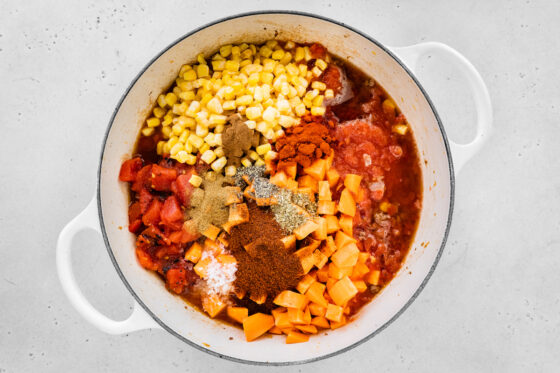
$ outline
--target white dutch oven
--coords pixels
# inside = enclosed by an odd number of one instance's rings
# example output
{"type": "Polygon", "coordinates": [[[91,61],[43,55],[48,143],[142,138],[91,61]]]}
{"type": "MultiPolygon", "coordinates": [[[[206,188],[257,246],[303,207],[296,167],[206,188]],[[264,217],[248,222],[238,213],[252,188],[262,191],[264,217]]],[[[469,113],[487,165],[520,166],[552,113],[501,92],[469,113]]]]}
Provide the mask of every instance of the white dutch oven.
{"type": "Polygon", "coordinates": [[[288,12],[265,12],[240,15],[215,22],[188,34],[172,44],[151,61],[134,80],[116,108],[107,131],[100,160],[97,193],[86,209],[66,226],[60,234],[57,250],[57,267],[62,287],[73,305],[84,318],[103,331],[113,334],[120,334],[148,328],[164,329],[190,345],[214,355],[242,362],[258,364],[284,364],[308,362],[341,353],[369,339],[398,317],[415,298],[425,285],[440,258],[450,226],[454,195],[454,175],[481,146],[489,132],[492,119],[491,104],[487,90],[479,74],[463,56],[448,46],[438,43],[425,43],[403,48],[387,48],[367,35],[337,22],[314,15],[288,12]],[[411,249],[401,270],[391,283],[369,304],[363,308],[351,324],[324,335],[313,336],[308,343],[287,346],[282,336],[263,338],[247,344],[241,330],[212,320],[184,303],[180,298],[165,290],[163,282],[153,274],[140,267],[135,256],[134,235],[118,226],[127,227],[128,186],[117,180],[121,162],[131,156],[135,140],[147,113],[161,91],[167,88],[176,76],[181,65],[194,60],[201,50],[208,55],[224,44],[244,42],[259,43],[274,38],[305,43],[320,42],[336,55],[347,59],[377,80],[395,100],[412,127],[420,155],[423,172],[423,206],[419,226],[411,249]],[[87,228],[97,230],[103,235],[108,252],[118,273],[135,300],[134,312],[124,322],[111,320],[93,308],[77,286],[72,272],[70,255],[72,239],[77,232],[87,228]],[[461,145],[448,141],[436,111],[426,93],[412,73],[419,57],[427,53],[443,57],[460,68],[469,82],[477,111],[477,135],[470,144],[461,145]]]}

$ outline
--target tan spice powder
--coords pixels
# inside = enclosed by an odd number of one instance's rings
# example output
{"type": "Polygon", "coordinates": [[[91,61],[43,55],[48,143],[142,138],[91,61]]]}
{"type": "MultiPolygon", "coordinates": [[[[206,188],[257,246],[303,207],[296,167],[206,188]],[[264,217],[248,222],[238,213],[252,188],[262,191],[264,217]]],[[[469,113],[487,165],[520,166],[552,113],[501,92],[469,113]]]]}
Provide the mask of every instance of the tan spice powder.
{"type": "Polygon", "coordinates": [[[194,190],[191,200],[191,207],[187,212],[190,218],[194,220],[198,231],[202,233],[208,228],[210,224],[220,227],[227,222],[229,215],[229,209],[225,204],[227,196],[227,188],[224,187],[232,184],[232,179],[213,173],[208,173],[204,176],[202,185],[194,190]]]}

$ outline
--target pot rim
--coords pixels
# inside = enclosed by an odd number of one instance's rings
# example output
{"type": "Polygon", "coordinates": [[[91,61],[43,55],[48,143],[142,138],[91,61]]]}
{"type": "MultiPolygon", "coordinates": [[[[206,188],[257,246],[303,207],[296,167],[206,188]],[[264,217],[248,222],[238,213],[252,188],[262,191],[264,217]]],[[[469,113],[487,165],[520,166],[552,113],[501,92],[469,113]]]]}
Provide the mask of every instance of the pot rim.
{"type": "Polygon", "coordinates": [[[306,12],[286,10],[265,10],[240,13],[230,16],[221,18],[196,28],[173,41],[150,60],[133,79],[121,97],[111,116],[107,129],[103,138],[97,175],[97,188],[96,197],[101,231],[106,248],[112,262],[120,278],[137,303],[165,330],[182,341],[199,350],[219,358],[245,364],[260,366],[289,366],[310,363],[333,357],[346,352],[368,341],[382,331],[397,319],[410,306],[423,290],[438,264],[446,244],[450,229],[453,211],[455,194],[455,176],[450,147],[446,133],[439,115],[428,94],[415,76],[405,64],[386,46],[365,33],[343,23],[321,15],[306,12]],[[406,72],[418,87],[427,101],[435,117],[444,142],[449,167],[450,179],[450,196],[449,211],[445,230],[442,241],[436,257],[428,273],[416,291],[395,315],[383,325],[362,339],[337,351],[308,359],[294,361],[274,362],[265,362],[242,359],[218,353],[191,341],[187,338],[176,332],[161,320],[149,309],[135,292],[127,280],[120,268],[113,253],[106,231],[103,216],[101,201],[101,173],[106,143],[115,118],[123,102],[134,85],[155,61],[170,49],[183,40],[200,31],[217,24],[239,18],[272,14],[279,14],[309,17],[332,23],[345,28],[367,39],[379,47],[396,61],[406,72]]]}

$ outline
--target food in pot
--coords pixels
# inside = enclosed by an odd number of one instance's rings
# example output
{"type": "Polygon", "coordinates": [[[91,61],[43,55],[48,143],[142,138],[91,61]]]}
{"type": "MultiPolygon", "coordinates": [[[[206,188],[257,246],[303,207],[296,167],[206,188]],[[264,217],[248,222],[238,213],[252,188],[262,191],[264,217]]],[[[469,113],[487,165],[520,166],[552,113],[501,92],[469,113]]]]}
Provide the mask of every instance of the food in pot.
{"type": "Polygon", "coordinates": [[[398,272],[411,244],[419,218],[422,196],[420,167],[414,140],[406,120],[393,101],[375,81],[346,62],[333,56],[320,44],[304,45],[273,40],[259,46],[250,44],[226,45],[209,58],[199,55],[194,63],[182,66],[171,90],[160,95],[141,132],[134,156],[122,164],[119,179],[130,184],[129,231],[137,235],[136,254],[140,265],[159,274],[169,289],[209,315],[242,326],[247,340],[252,341],[265,334],[286,334],[286,343],[298,343],[325,329],[336,329],[348,323],[398,272]]]}

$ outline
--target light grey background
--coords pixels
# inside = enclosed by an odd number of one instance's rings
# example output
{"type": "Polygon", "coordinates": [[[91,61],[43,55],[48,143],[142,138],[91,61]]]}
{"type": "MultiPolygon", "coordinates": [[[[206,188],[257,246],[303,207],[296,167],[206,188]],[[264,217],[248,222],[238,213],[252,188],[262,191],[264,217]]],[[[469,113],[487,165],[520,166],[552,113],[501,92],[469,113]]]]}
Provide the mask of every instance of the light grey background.
{"type": "MultiPolygon", "coordinates": [[[[136,1],[118,5],[108,1],[1,1],[0,14],[0,372],[46,372],[261,371],[267,368],[244,366],[215,358],[189,347],[164,331],[143,331],[124,336],[110,336],[96,330],[75,312],[60,289],[55,270],[55,242],[60,229],[85,206],[93,194],[100,146],[110,116],[123,91],[146,62],[167,45],[190,30],[221,17],[252,10],[279,8],[315,12],[349,24],[390,45],[398,46],[433,40],[447,43],[466,55],[480,71],[489,88],[495,112],[495,132],[485,148],[466,166],[458,178],[454,220],[443,259],[423,293],[400,318],[376,338],[343,355],[310,365],[269,369],[273,371],[377,371],[463,372],[472,371],[558,371],[560,343],[560,204],[559,51],[558,46],[560,3],[553,1],[343,1],[284,1],[280,2],[200,1],[136,1]]],[[[97,307],[111,317],[127,317],[132,302],[110,262],[100,237],[88,231],[76,237],[75,272],[85,293],[97,307]]],[[[427,57],[418,74],[433,97],[451,138],[467,141],[473,133],[474,109],[464,81],[454,68],[427,57]]]]}

